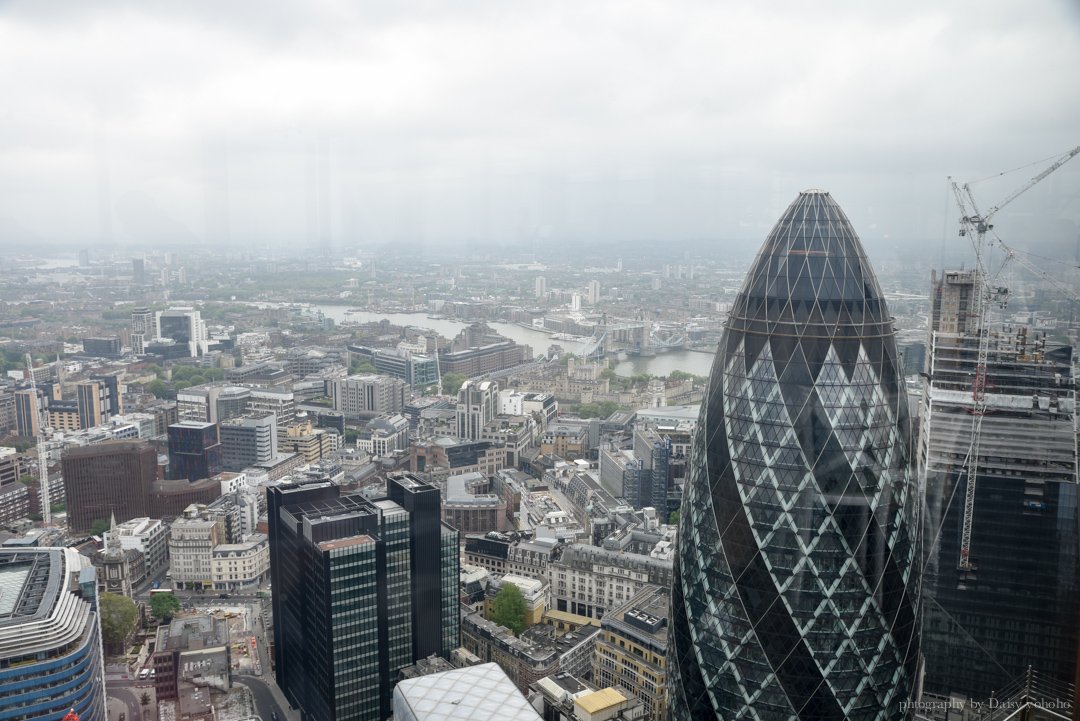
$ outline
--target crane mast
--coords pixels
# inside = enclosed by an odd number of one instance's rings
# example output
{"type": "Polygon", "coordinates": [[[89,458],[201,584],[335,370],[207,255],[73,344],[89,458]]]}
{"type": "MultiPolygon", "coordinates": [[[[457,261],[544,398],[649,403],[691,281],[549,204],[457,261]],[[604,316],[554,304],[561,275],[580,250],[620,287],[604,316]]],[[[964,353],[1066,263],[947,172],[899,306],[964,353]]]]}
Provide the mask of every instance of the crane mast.
{"type": "MultiPolygon", "coordinates": [[[[38,416],[39,420],[38,424],[36,448],[39,479],[39,495],[43,525],[47,527],[51,525],[51,507],[48,472],[48,464],[45,452],[45,445],[44,438],[49,426],[46,416],[39,412],[38,416]]],[[[37,405],[38,401],[37,386],[31,356],[28,352],[25,357],[28,374],[33,395],[32,402],[37,405]]]]}
{"type": "MultiPolygon", "coordinates": [[[[984,214],[980,212],[969,185],[950,182],[961,214],[959,235],[970,237],[976,255],[973,295],[973,315],[976,322],[977,351],[975,372],[972,383],[972,432],[963,473],[966,478],[958,567],[962,571],[976,571],[971,554],[971,542],[974,513],[976,483],[981,443],[982,421],[987,411],[988,355],[990,334],[989,323],[989,310],[995,303],[1004,309],[1008,300],[1008,288],[994,285],[987,272],[986,259],[989,249],[987,233],[994,228],[990,221],[996,213],[1080,153],[1079,145],[1058,158],[1052,164],[1011,193],[984,214]]],[[[1009,250],[1006,257],[1006,264],[1016,256],[1009,250]]]]}

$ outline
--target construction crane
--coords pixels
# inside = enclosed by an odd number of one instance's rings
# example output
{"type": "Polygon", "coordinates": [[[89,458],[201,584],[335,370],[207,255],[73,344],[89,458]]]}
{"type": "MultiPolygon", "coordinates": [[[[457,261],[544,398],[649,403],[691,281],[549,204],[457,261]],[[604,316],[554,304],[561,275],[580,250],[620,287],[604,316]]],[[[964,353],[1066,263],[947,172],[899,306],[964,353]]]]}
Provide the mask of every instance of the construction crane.
{"type": "Polygon", "coordinates": [[[995,304],[1002,308],[1007,306],[1009,289],[995,284],[987,271],[986,263],[990,244],[996,239],[1006,252],[1006,258],[998,274],[1017,255],[992,234],[993,226],[990,222],[996,213],[1080,153],[1079,145],[1056,159],[1052,164],[1015,190],[984,213],[980,212],[969,184],[950,183],[960,211],[960,236],[970,237],[975,253],[975,272],[972,314],[975,320],[978,343],[976,369],[972,384],[972,403],[973,425],[964,472],[966,481],[958,568],[963,571],[976,571],[971,554],[971,541],[974,512],[976,482],[981,438],[982,420],[986,413],[987,365],[989,346],[989,309],[995,304]]]}
{"type": "MultiPolygon", "coordinates": [[[[46,414],[38,412],[38,418],[37,441],[36,446],[38,470],[40,487],[39,495],[43,525],[47,527],[51,525],[51,506],[49,489],[48,464],[45,449],[45,434],[49,427],[46,414]]],[[[32,391],[32,403],[36,405],[38,401],[37,387],[31,355],[26,353],[26,365],[32,391]]]]}

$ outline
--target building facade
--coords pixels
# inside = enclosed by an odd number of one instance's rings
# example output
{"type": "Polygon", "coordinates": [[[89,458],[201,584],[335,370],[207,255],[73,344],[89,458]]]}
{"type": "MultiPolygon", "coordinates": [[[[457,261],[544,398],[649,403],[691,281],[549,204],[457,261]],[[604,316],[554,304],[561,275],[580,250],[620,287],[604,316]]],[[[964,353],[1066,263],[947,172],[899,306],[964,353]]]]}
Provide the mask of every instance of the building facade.
{"type": "Polygon", "coordinates": [[[668,712],[666,688],[666,657],[668,642],[669,589],[649,585],[645,587],[631,598],[627,603],[612,610],[602,620],[593,663],[593,682],[600,687],[622,686],[632,691],[644,704],[647,721],[666,721],[668,712]]]}
{"type": "Polygon", "coordinates": [[[189,421],[184,421],[168,426],[169,475],[170,479],[185,479],[192,481],[209,478],[222,471],[222,450],[218,425],[214,423],[189,421]]]}
{"type": "Polygon", "coordinates": [[[672,580],[672,561],[664,559],[581,544],[570,544],[563,549],[561,557],[549,564],[551,604],[554,609],[601,620],[610,609],[621,606],[648,585],[670,587],[672,580]]]}
{"type": "Polygon", "coordinates": [[[333,380],[330,385],[334,410],[352,418],[401,413],[405,405],[408,385],[401,379],[383,375],[361,374],[333,380]]]}
{"type": "Polygon", "coordinates": [[[90,530],[96,521],[108,521],[112,515],[121,523],[133,518],[150,515],[150,496],[157,471],[157,455],[151,446],[142,442],[124,441],[109,441],[102,443],[66,450],[62,457],[63,479],[69,529],[76,531],[90,530]]]}
{"type": "Polygon", "coordinates": [[[388,499],[370,501],[359,496],[340,496],[340,487],[328,482],[282,485],[268,489],[268,512],[274,612],[275,670],[277,682],[292,704],[300,707],[307,718],[329,721],[341,719],[384,719],[389,715],[391,693],[399,671],[434,653],[445,657],[459,645],[457,534],[439,522],[439,491],[409,475],[388,478],[388,499]]]}
{"type": "Polygon", "coordinates": [[[0,712],[7,718],[31,721],[55,721],[73,709],[84,721],[107,721],[104,666],[95,572],[89,561],[70,548],[11,549],[0,548],[0,666],[0,712]]]}
{"type": "Polygon", "coordinates": [[[278,435],[275,415],[271,413],[233,418],[220,423],[221,465],[224,470],[237,472],[249,466],[271,461],[278,455],[278,435]]]}
{"type": "Polygon", "coordinates": [[[928,691],[941,695],[959,694],[969,698],[986,698],[1030,669],[1054,684],[1069,684],[1075,673],[1078,630],[1075,620],[1080,611],[1080,531],[1078,527],[1075,362],[1072,347],[1051,344],[1025,326],[988,329],[985,386],[986,414],[977,419],[980,431],[971,511],[970,546],[960,547],[969,483],[967,469],[976,417],[972,399],[979,339],[975,332],[951,332],[964,327],[970,313],[971,273],[945,272],[945,290],[934,295],[927,373],[924,377],[919,444],[919,466],[927,497],[927,563],[924,632],[928,691]]]}
{"type": "Polygon", "coordinates": [[[668,662],[673,721],[735,718],[751,712],[759,719],[821,718],[898,719],[909,716],[902,703],[914,699],[918,662],[918,499],[910,468],[910,419],[891,318],[870,264],[847,217],[827,192],[801,192],[769,234],[736,298],[715,359],[692,450],[678,538],[668,662]]]}

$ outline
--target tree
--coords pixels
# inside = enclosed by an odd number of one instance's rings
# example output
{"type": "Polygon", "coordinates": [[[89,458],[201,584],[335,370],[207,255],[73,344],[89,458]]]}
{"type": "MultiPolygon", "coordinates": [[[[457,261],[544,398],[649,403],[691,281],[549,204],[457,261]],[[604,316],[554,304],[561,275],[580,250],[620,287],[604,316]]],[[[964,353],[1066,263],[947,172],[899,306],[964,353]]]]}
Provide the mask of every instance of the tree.
{"type": "Polygon", "coordinates": [[[517,636],[525,627],[526,603],[520,589],[512,583],[503,583],[492,604],[492,621],[509,629],[517,636]]]}
{"type": "Polygon", "coordinates": [[[166,398],[169,394],[166,384],[160,379],[155,379],[147,385],[146,390],[159,399],[166,398]]]}
{"type": "Polygon", "coordinates": [[[90,530],[90,535],[101,535],[110,529],[110,523],[108,519],[99,518],[93,521],[90,530]]]}
{"type": "Polygon", "coordinates": [[[170,621],[174,614],[180,611],[182,607],[180,602],[173,593],[156,593],[151,595],[150,602],[151,611],[154,617],[166,622],[170,621]]]}
{"type": "Polygon", "coordinates": [[[151,702],[151,698],[149,692],[143,691],[140,697],[140,704],[144,707],[148,706],[151,702]]]}
{"type": "Polygon", "coordinates": [[[450,395],[456,395],[464,383],[467,379],[466,375],[454,373],[449,373],[442,376],[443,393],[450,395]]]}
{"type": "Polygon", "coordinates": [[[679,523],[680,514],[679,511],[671,511],[668,518],[668,525],[678,525],[679,523]]]}
{"type": "Polygon", "coordinates": [[[103,640],[106,647],[114,654],[122,652],[124,643],[134,628],[136,623],[138,612],[134,603],[130,598],[116,594],[104,593],[100,595],[99,604],[100,617],[103,640]]]}
{"type": "Polygon", "coordinates": [[[357,358],[352,361],[350,365],[350,374],[366,374],[375,373],[376,369],[370,361],[357,358]]]}

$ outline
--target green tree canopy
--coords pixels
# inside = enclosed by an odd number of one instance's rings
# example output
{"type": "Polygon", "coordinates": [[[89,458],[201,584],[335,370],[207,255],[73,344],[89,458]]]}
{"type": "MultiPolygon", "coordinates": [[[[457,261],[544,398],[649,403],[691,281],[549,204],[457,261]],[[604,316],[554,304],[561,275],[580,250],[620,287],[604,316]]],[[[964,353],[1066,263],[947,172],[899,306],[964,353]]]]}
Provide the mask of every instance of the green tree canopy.
{"type": "Polygon", "coordinates": [[[133,601],[127,597],[115,594],[103,593],[99,599],[99,607],[103,640],[106,647],[114,654],[122,651],[124,642],[135,627],[138,611],[133,601]]]}
{"type": "Polygon", "coordinates": [[[350,364],[350,374],[376,373],[376,370],[374,366],[370,361],[359,358],[354,358],[350,364]]]}
{"type": "Polygon", "coordinates": [[[492,604],[492,621],[508,628],[516,635],[525,629],[526,602],[519,588],[513,583],[503,583],[492,604]]]}
{"type": "Polygon", "coordinates": [[[151,611],[154,617],[166,622],[170,620],[174,614],[180,611],[182,607],[178,598],[172,593],[156,593],[151,595],[150,602],[151,611]]]}
{"type": "Polygon", "coordinates": [[[466,375],[454,373],[449,373],[442,376],[443,393],[451,395],[456,395],[464,383],[467,379],[466,375]]]}
{"type": "Polygon", "coordinates": [[[90,530],[90,535],[101,535],[110,529],[110,523],[108,519],[99,518],[93,521],[90,530]]]}
{"type": "Polygon", "coordinates": [[[680,512],[676,510],[677,511],[671,511],[668,518],[668,525],[679,525],[680,512]]]}
{"type": "Polygon", "coordinates": [[[163,381],[159,379],[156,379],[148,384],[146,390],[158,398],[166,398],[169,394],[167,387],[163,381]]]}
{"type": "Polygon", "coordinates": [[[148,706],[151,702],[151,697],[148,691],[143,691],[140,697],[140,704],[144,707],[148,706]]]}

